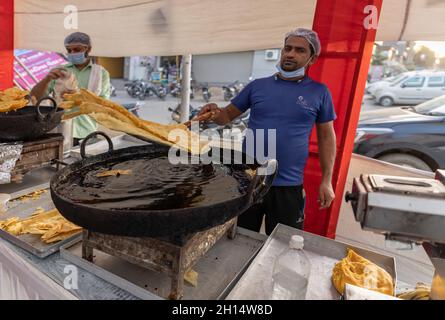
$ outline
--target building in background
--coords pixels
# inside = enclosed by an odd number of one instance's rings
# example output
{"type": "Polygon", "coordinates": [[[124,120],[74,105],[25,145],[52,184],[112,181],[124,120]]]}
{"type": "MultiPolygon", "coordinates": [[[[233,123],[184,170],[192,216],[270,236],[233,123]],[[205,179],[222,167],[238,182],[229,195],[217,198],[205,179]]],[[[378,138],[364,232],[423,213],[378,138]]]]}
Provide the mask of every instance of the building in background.
{"type": "Polygon", "coordinates": [[[275,66],[278,62],[280,57],[280,49],[270,49],[268,50],[263,50],[227,53],[203,55],[194,55],[192,61],[192,76],[195,81],[199,83],[207,83],[211,86],[220,86],[238,81],[244,83],[246,83],[253,79],[270,76],[276,72],[275,66]]]}
{"type": "Polygon", "coordinates": [[[98,57],[95,58],[95,63],[96,63],[102,66],[109,72],[110,76],[110,78],[123,78],[124,76],[124,58],[98,57]]]}
{"type": "MultiPolygon", "coordinates": [[[[206,83],[212,86],[220,86],[232,83],[236,81],[246,83],[253,79],[269,76],[276,72],[275,67],[280,57],[280,49],[271,49],[265,50],[238,52],[216,54],[196,55],[192,56],[192,79],[197,83],[206,83]]],[[[154,72],[157,77],[159,71],[162,75],[163,79],[168,79],[168,81],[179,80],[180,74],[181,56],[156,57],[154,56],[137,56],[133,57],[126,57],[124,61],[124,67],[123,78],[130,81],[137,80],[146,80],[150,79],[150,74],[154,72]]]]}

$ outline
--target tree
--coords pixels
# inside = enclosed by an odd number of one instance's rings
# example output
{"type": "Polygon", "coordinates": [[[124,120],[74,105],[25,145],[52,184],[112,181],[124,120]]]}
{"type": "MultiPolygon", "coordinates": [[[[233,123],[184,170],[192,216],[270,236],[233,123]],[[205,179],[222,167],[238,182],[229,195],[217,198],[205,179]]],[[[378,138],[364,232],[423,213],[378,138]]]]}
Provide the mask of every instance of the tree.
{"type": "Polygon", "coordinates": [[[435,62],[435,52],[428,48],[429,47],[421,46],[421,48],[415,53],[414,58],[414,63],[417,67],[426,68],[431,68],[434,66],[435,62]]]}

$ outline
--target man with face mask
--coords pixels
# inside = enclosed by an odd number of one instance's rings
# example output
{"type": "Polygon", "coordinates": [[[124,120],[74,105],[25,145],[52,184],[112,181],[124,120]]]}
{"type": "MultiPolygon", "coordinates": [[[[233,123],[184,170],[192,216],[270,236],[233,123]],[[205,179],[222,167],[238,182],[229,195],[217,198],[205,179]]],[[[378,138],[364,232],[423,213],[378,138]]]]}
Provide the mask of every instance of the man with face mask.
{"type": "Polygon", "coordinates": [[[278,162],[278,173],[270,190],[259,204],[255,205],[238,217],[239,226],[256,231],[260,230],[264,214],[266,234],[270,234],[278,222],[297,228],[303,228],[305,199],[303,187],[303,177],[304,169],[309,152],[309,144],[310,134],[315,124],[317,130],[319,153],[322,175],[318,198],[320,209],[329,208],[334,198],[334,194],[331,182],[336,146],[333,122],[336,117],[330,93],[325,85],[314,81],[305,75],[306,67],[314,63],[321,50],[318,35],[312,30],[300,28],[287,34],[275,75],[255,80],[247,85],[243,91],[226,107],[221,109],[216,104],[207,104],[198,115],[222,125],[230,122],[250,108],[249,129],[253,131],[254,140],[244,139],[243,150],[251,156],[257,156],[260,148],[260,154],[267,156],[270,150],[275,149],[278,162]],[[269,129],[276,130],[276,141],[268,141],[268,133],[269,129]],[[265,135],[258,134],[261,129],[265,135]],[[263,143],[260,136],[264,136],[263,143]]]}
{"type": "MultiPolygon", "coordinates": [[[[66,77],[68,73],[73,73],[77,81],[78,88],[85,88],[104,98],[109,99],[110,95],[110,77],[108,71],[101,66],[94,63],[89,55],[92,49],[90,37],[86,34],[81,32],[76,32],[69,35],[65,38],[64,43],[67,53],[68,64],[54,69],[43,79],[35,85],[31,92],[31,96],[35,96],[38,99],[46,95],[53,93],[56,85],[56,80],[66,77]]],[[[74,145],[78,144],[80,140],[84,138],[89,134],[97,129],[97,123],[90,117],[86,115],[77,116],[73,121],[73,131],[74,145]]],[[[61,94],[67,92],[71,91],[67,90],[61,94]]]]}

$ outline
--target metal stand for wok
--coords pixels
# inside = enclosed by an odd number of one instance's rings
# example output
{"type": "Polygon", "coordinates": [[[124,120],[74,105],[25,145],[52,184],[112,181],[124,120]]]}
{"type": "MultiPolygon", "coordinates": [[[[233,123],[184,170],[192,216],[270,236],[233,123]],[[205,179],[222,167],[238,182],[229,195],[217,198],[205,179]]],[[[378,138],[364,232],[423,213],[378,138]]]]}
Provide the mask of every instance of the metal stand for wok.
{"type": "Polygon", "coordinates": [[[96,249],[106,253],[123,259],[129,262],[154,271],[167,274],[171,279],[171,288],[169,299],[181,299],[183,295],[184,281],[184,276],[188,270],[190,270],[206,252],[210,250],[217,241],[227,233],[228,239],[234,239],[236,234],[237,218],[234,218],[223,224],[215,227],[208,230],[191,234],[168,238],[128,237],[109,235],[90,231],[84,229],[82,243],[82,258],[87,260],[93,263],[93,250],[96,249]]]}
{"type": "Polygon", "coordinates": [[[56,161],[63,161],[63,136],[57,133],[55,134],[48,134],[42,137],[32,141],[28,141],[23,143],[22,153],[12,172],[12,180],[16,182],[21,182],[25,174],[35,169],[41,168],[56,163],[58,169],[59,165],[56,161]]]}

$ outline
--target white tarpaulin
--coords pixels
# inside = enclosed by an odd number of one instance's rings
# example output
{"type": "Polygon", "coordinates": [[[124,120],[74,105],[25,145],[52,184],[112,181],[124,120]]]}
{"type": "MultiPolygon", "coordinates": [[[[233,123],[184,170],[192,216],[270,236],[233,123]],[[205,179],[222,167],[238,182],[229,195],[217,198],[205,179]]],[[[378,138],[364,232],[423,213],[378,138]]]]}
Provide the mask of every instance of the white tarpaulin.
{"type": "Polygon", "coordinates": [[[383,0],[381,15],[376,40],[382,41],[387,40],[391,41],[398,40],[404,40],[445,41],[445,0],[383,0]]]}
{"type": "Polygon", "coordinates": [[[98,0],[94,1],[76,0],[16,0],[15,15],[15,48],[31,48],[39,50],[63,51],[63,40],[66,35],[77,30],[68,30],[64,28],[64,20],[69,15],[63,12],[66,5],[75,5],[78,10],[78,31],[87,32],[93,39],[93,54],[97,56],[168,55],[188,53],[197,54],[251,50],[282,46],[283,34],[299,26],[311,28],[316,1],[262,0],[152,0],[148,1],[138,0],[98,0]]]}
{"type": "Polygon", "coordinates": [[[0,300],[59,300],[73,300],[77,298],[36,269],[28,262],[17,254],[7,246],[0,241],[0,300]]]}
{"type": "MultiPolygon", "coordinates": [[[[91,34],[93,41],[93,54],[97,56],[164,55],[173,55],[187,53],[198,54],[241,51],[280,47],[282,44],[283,34],[296,27],[311,27],[317,1],[312,0],[131,0],[21,0],[15,2],[15,47],[63,52],[63,40],[66,35],[76,30],[64,28],[75,26],[77,21],[78,30],[91,34]],[[72,10],[77,8],[77,20],[72,10]]],[[[445,0],[383,0],[382,12],[376,40],[445,40],[445,0]]]]}

